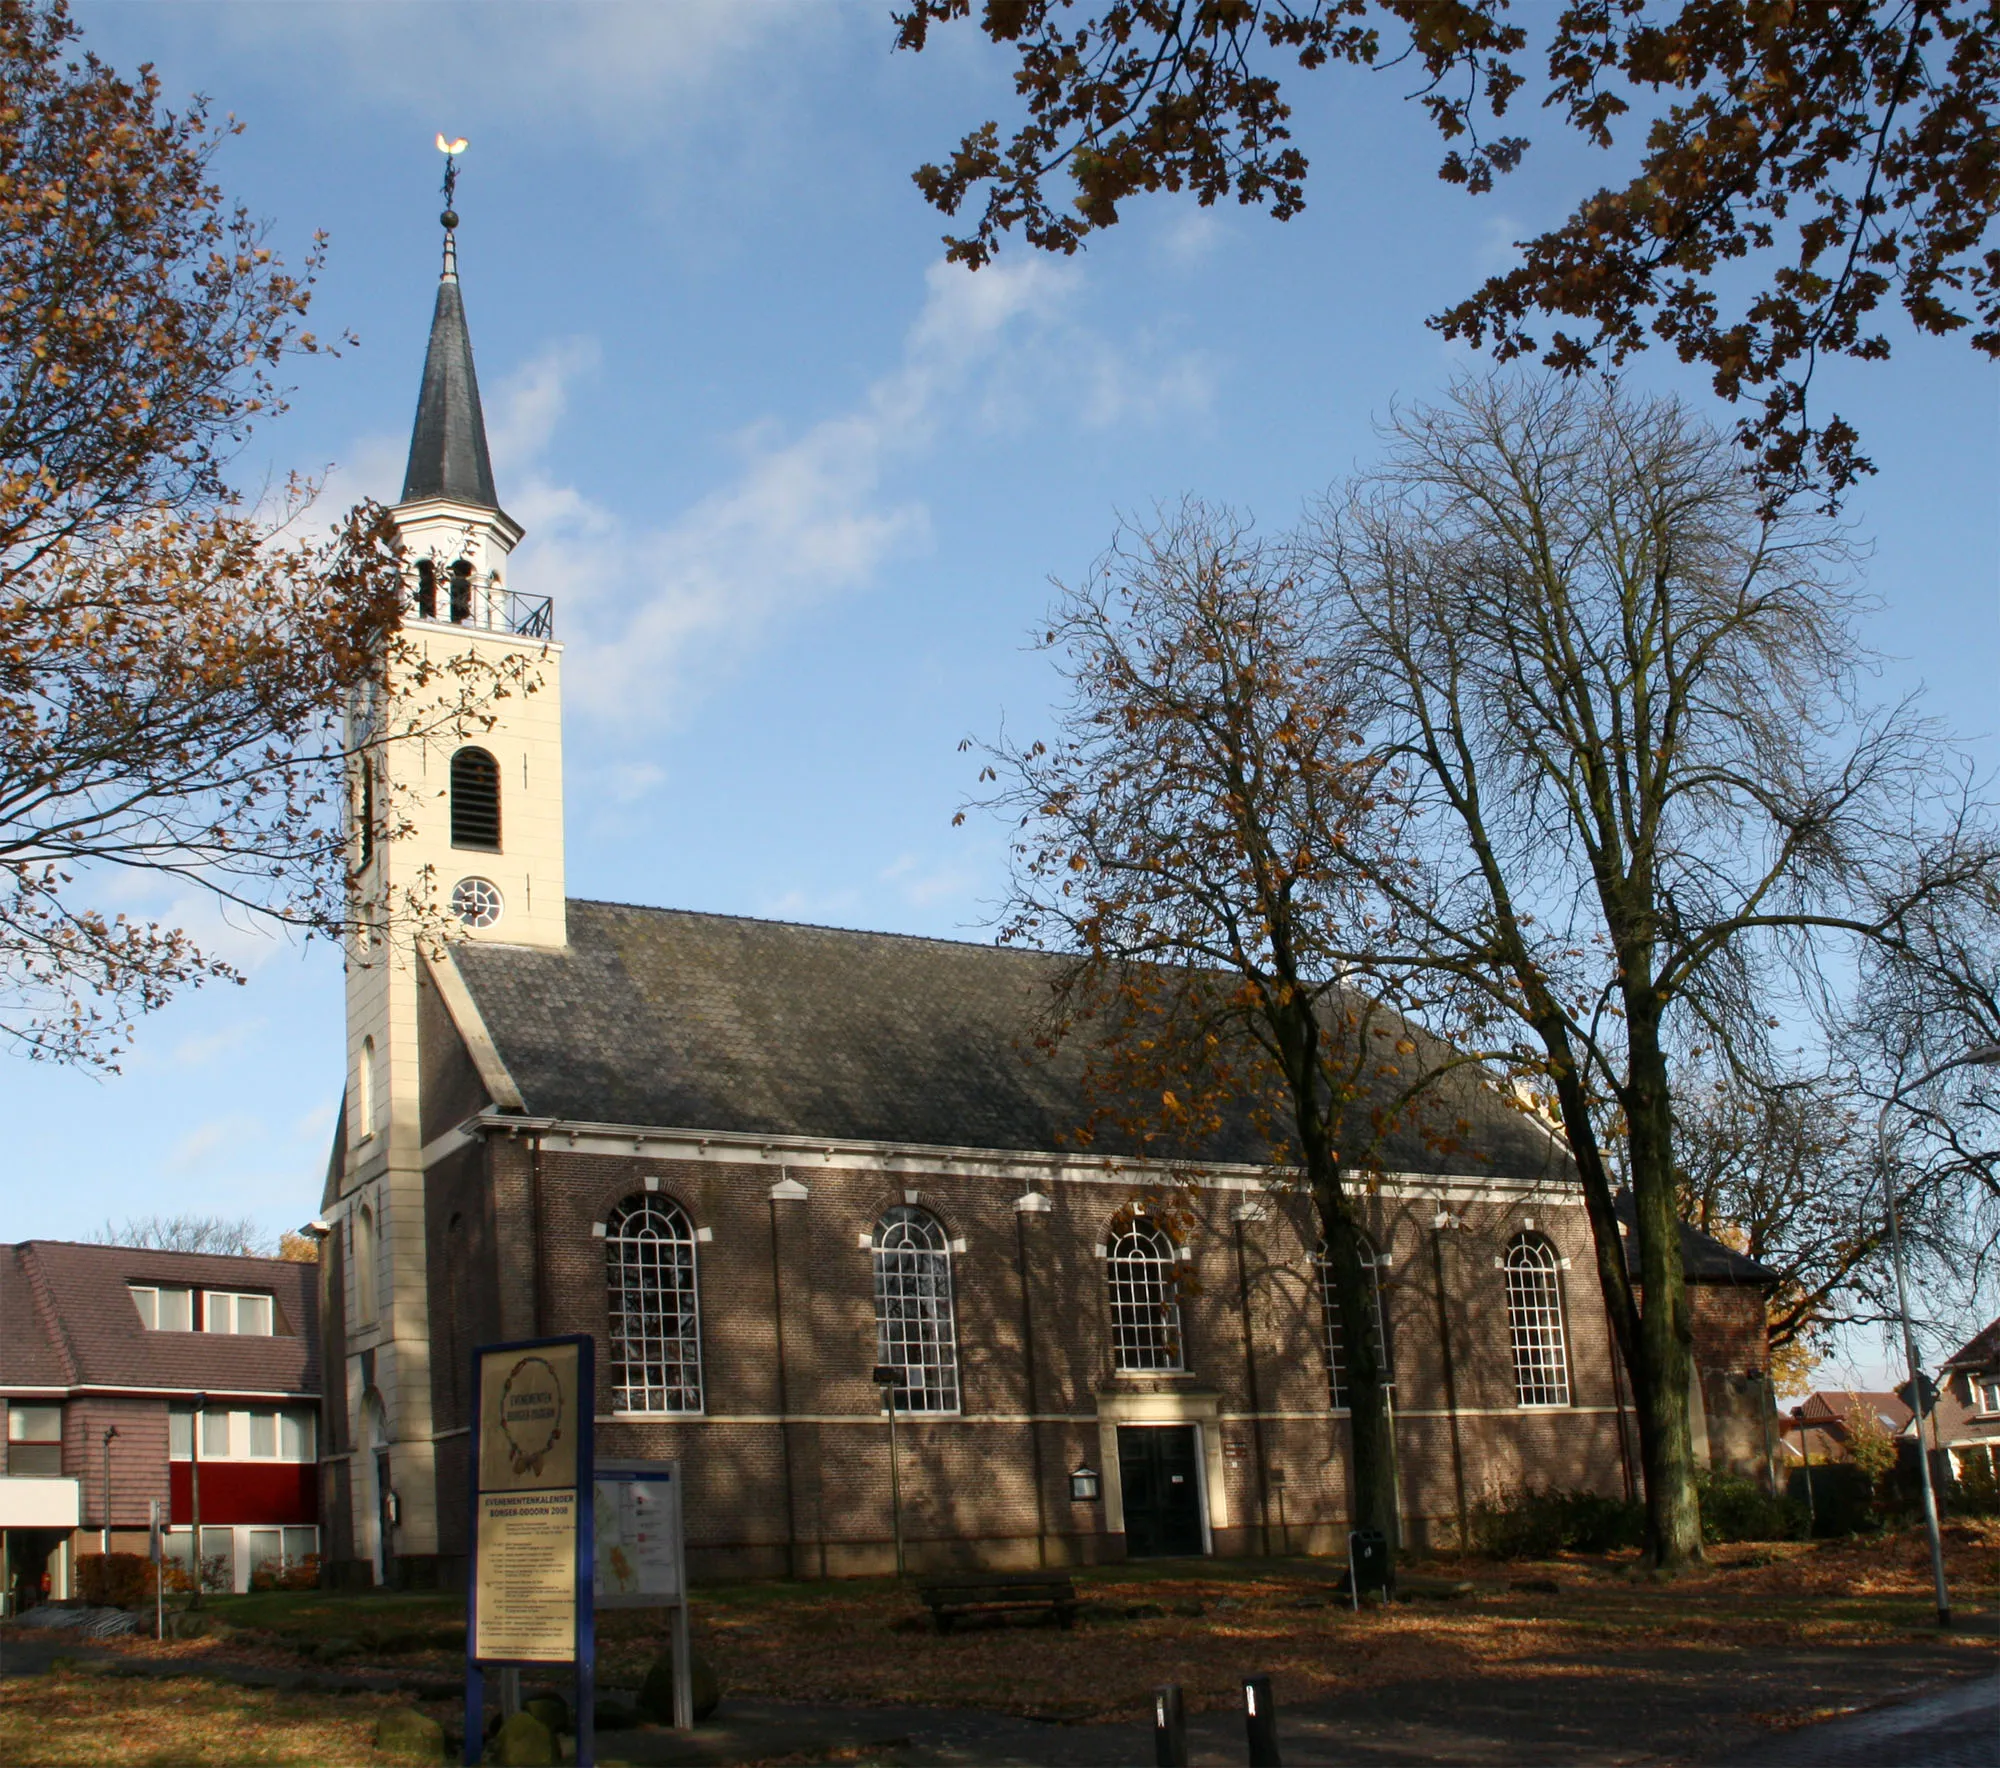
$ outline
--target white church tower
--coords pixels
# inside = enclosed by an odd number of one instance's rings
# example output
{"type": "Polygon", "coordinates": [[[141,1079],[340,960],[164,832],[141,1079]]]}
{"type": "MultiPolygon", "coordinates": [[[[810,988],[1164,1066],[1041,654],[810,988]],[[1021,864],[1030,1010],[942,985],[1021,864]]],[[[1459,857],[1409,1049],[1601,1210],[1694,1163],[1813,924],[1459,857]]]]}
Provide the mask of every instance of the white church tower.
{"type": "Polygon", "coordinates": [[[497,501],[457,267],[454,159],[447,174],[444,255],[402,495],[390,511],[404,551],[406,622],[377,687],[350,705],[351,736],[367,753],[350,798],[363,923],[370,931],[349,944],[346,989],[348,1075],[337,1199],[327,1214],[340,1249],[348,1456],[345,1492],[355,1556],[371,1559],[379,1582],[395,1560],[422,1561],[438,1553],[418,1038],[420,975],[455,981],[436,956],[441,941],[464,939],[556,948],[566,943],[559,646],[553,640],[549,601],[513,591],[507,561],[523,532],[497,501]]]}

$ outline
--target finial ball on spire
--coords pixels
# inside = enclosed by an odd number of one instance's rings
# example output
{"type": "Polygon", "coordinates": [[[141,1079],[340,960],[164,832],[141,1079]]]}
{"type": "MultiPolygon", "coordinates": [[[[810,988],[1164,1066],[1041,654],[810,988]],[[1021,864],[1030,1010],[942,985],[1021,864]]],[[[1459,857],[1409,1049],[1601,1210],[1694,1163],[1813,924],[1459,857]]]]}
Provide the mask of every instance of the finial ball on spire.
{"type": "Polygon", "coordinates": [[[446,209],[440,216],[441,225],[447,230],[454,229],[459,225],[459,217],[454,209],[446,209]]]}

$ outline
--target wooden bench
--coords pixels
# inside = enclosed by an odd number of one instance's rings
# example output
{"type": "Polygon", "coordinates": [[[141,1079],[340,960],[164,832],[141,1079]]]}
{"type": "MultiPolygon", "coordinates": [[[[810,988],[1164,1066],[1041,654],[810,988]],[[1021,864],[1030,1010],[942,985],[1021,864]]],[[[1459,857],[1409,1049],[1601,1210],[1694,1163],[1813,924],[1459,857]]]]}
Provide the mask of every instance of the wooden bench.
{"type": "Polygon", "coordinates": [[[966,1574],[948,1579],[934,1579],[919,1586],[919,1596],[929,1607],[940,1633],[948,1633],[957,1619],[969,1614],[1043,1611],[1053,1615],[1062,1628],[1072,1627],[1078,1599],[1070,1576],[1061,1573],[966,1574]]]}

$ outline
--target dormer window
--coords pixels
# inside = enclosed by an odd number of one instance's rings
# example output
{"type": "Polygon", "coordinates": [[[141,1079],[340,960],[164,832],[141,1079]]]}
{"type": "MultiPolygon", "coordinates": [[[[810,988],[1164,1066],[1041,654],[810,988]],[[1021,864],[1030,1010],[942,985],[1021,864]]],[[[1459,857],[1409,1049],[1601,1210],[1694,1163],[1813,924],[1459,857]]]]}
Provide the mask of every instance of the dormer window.
{"type": "Polygon", "coordinates": [[[185,1286],[130,1284],[129,1289],[144,1327],[149,1330],[191,1332],[194,1328],[193,1289],[185,1286]]]}
{"type": "Polygon", "coordinates": [[[210,1290],[204,1294],[204,1329],[211,1333],[247,1336],[272,1336],[274,1332],[274,1304],[271,1295],[210,1290]]]}
{"type": "Polygon", "coordinates": [[[500,769],[494,757],[482,748],[470,746],[457,750],[450,762],[450,806],[451,840],[453,847],[500,851],[501,841],[500,796],[500,769]]]}

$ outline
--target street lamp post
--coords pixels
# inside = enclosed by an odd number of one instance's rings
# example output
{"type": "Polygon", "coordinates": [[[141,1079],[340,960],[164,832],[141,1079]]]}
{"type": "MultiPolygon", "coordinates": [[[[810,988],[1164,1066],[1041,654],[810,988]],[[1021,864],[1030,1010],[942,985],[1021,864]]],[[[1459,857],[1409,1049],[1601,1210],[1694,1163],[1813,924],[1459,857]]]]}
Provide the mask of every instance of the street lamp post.
{"type": "Polygon", "coordinates": [[[892,1519],[895,1553],[896,1575],[900,1581],[905,1575],[905,1553],[900,1501],[899,1459],[898,1455],[896,1393],[904,1385],[904,1372],[899,1366],[875,1365],[872,1372],[874,1382],[884,1390],[888,1410],[892,1519]]]}
{"type": "Polygon", "coordinates": [[[1901,1327],[1914,1416],[1921,1496],[1932,1568],[1938,1626],[1948,1628],[1952,1623],[1937,1508],[1924,1434],[1925,1406],[1909,1308],[1893,1170],[1889,1155],[1888,1124],[1891,1111],[1905,1097],[1948,1072],[1963,1067],[2000,1065],[2000,1044],[1984,1044],[1937,1065],[1894,1090],[1878,1112],[1876,1132],[1879,1161],[1881,1165],[1901,1327]]]}
{"type": "Polygon", "coordinates": [[[103,1494],[101,1552],[107,1558],[111,1550],[111,1444],[119,1435],[116,1426],[109,1426],[104,1430],[102,1438],[102,1460],[103,1494]]]}

